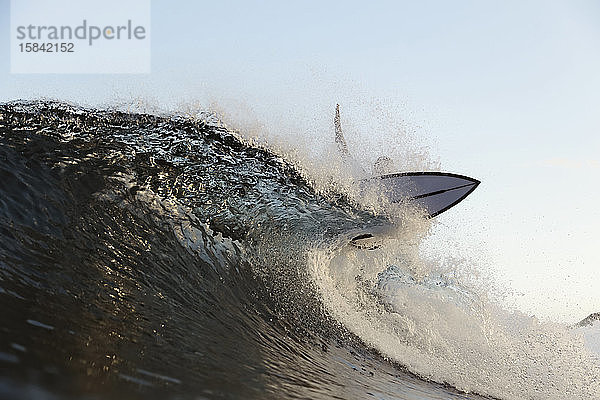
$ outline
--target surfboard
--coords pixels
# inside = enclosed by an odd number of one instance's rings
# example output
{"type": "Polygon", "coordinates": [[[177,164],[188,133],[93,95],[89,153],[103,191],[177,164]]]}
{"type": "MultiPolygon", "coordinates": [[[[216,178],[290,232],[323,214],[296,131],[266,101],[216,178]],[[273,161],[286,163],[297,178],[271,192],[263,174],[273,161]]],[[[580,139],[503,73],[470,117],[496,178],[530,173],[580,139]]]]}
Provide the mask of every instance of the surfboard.
{"type": "Polygon", "coordinates": [[[423,208],[429,218],[437,216],[460,202],[476,189],[480,181],[463,175],[441,172],[405,172],[385,175],[369,179],[372,182],[376,182],[379,189],[393,203],[409,201],[423,208]]]}
{"type": "MultiPolygon", "coordinates": [[[[422,208],[427,218],[433,218],[454,206],[460,202],[476,189],[480,181],[463,175],[441,172],[406,172],[379,176],[365,180],[362,184],[366,187],[380,191],[385,196],[393,203],[410,202],[422,208]]],[[[377,227],[361,232],[353,236],[350,242],[355,247],[372,250],[380,247],[387,234],[385,227],[377,227]]]]}

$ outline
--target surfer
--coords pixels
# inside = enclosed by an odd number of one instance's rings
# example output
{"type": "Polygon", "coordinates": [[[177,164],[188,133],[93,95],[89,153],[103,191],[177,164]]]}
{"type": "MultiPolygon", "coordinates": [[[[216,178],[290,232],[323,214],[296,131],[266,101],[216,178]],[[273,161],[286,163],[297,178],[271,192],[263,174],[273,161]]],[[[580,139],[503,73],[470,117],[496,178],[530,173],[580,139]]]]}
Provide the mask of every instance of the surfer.
{"type": "MultiPolygon", "coordinates": [[[[480,184],[478,180],[457,174],[441,172],[398,172],[392,159],[384,155],[378,157],[372,167],[371,174],[368,174],[350,154],[341,128],[339,104],[336,104],[334,121],[335,129],[335,141],[347,168],[354,177],[359,177],[358,184],[363,190],[374,182],[376,182],[377,189],[388,198],[391,203],[399,203],[409,199],[422,207],[428,217],[433,217],[445,211],[458,203],[474,190],[480,184]]],[[[367,237],[359,234],[358,238],[373,238],[373,234],[369,233],[367,237]]]]}
{"type": "MultiPolygon", "coordinates": [[[[336,108],[334,120],[335,130],[335,141],[343,159],[350,158],[350,156],[345,138],[344,138],[341,126],[340,117],[339,104],[336,104],[336,108]]],[[[375,162],[372,168],[372,176],[379,176],[393,173],[395,170],[395,166],[393,160],[386,156],[380,156],[375,162]]]]}

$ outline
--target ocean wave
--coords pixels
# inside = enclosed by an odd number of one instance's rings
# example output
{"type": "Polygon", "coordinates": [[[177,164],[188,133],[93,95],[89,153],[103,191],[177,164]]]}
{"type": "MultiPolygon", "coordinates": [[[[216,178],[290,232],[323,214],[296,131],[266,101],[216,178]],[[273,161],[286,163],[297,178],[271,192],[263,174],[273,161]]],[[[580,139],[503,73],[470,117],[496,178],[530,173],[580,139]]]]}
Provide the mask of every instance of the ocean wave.
{"type": "Polygon", "coordinates": [[[207,114],[188,117],[87,109],[56,101],[11,102],[0,106],[0,300],[4,314],[0,342],[0,363],[12,366],[0,378],[0,393],[14,398],[103,396],[197,398],[380,398],[400,399],[477,398],[473,393],[501,398],[600,398],[599,366],[573,331],[498,309],[480,290],[452,274],[461,264],[442,269],[419,254],[418,246],[431,224],[409,209],[395,210],[401,220],[362,204],[342,185],[316,189],[312,177],[265,146],[249,143],[207,114]],[[375,252],[348,247],[350,233],[390,224],[397,232],[396,238],[375,252]]]}

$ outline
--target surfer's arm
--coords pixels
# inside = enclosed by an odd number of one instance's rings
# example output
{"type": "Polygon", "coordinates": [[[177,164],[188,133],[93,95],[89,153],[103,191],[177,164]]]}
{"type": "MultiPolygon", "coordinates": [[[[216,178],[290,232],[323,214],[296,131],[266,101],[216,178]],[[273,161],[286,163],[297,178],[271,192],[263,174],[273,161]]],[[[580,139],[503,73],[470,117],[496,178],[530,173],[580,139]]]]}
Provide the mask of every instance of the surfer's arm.
{"type": "Polygon", "coordinates": [[[345,156],[349,155],[348,149],[342,132],[340,120],[339,104],[336,104],[336,110],[334,119],[335,131],[335,141],[337,145],[340,152],[345,156]]]}

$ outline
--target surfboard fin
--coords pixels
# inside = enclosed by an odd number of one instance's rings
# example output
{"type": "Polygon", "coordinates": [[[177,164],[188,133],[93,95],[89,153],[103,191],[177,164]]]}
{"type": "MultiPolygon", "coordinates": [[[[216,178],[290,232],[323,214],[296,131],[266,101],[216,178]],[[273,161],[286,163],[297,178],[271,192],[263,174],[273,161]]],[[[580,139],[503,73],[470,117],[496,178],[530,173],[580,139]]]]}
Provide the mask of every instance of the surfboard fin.
{"type": "Polygon", "coordinates": [[[381,247],[383,243],[383,239],[377,237],[370,233],[365,233],[359,235],[355,237],[350,240],[350,244],[355,247],[360,249],[367,250],[375,250],[381,247]]]}
{"type": "Polygon", "coordinates": [[[382,247],[386,239],[394,237],[395,233],[394,225],[389,224],[380,224],[367,228],[353,231],[348,233],[347,239],[351,245],[357,248],[365,250],[374,250],[382,247]]]}

